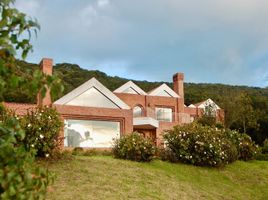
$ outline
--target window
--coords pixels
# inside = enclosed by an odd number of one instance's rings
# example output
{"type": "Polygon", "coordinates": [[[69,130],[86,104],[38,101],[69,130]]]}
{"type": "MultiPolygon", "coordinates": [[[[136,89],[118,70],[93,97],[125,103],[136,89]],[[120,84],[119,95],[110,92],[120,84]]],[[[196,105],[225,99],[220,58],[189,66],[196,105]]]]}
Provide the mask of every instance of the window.
{"type": "Polygon", "coordinates": [[[64,146],[67,147],[91,147],[96,148],[101,147],[107,148],[112,147],[114,137],[115,138],[119,138],[120,136],[120,122],[103,121],[85,120],[65,120],[64,137],[64,146]]]}
{"type": "Polygon", "coordinates": [[[139,106],[135,106],[133,109],[133,116],[134,118],[138,117],[142,117],[143,113],[143,111],[141,107],[139,106]]]}
{"type": "Polygon", "coordinates": [[[118,108],[118,106],[112,101],[97,89],[98,88],[92,87],[86,91],[69,102],[66,104],[69,105],[85,106],[92,107],[96,107],[113,108],[118,108]]]}
{"type": "Polygon", "coordinates": [[[215,105],[211,104],[207,105],[205,105],[204,110],[204,114],[209,117],[216,117],[216,113],[217,109],[215,105]]]}
{"type": "Polygon", "coordinates": [[[156,107],[156,116],[157,120],[162,121],[168,122],[172,122],[172,109],[170,108],[162,108],[158,107],[157,109],[156,107]]]}

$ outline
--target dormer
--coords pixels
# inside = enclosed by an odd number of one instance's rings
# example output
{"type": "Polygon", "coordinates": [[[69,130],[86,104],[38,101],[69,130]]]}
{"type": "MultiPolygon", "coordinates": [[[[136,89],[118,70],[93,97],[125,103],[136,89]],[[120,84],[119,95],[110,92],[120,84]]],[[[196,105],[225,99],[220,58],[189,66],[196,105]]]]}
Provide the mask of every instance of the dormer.
{"type": "Polygon", "coordinates": [[[165,83],[161,85],[148,93],[149,96],[156,96],[169,97],[180,98],[180,96],[175,92],[167,85],[165,83]]]}
{"type": "Polygon", "coordinates": [[[132,94],[143,95],[147,95],[147,93],[141,89],[141,88],[131,81],[129,81],[123,85],[115,90],[114,89],[114,93],[123,93],[132,94]]]}
{"type": "Polygon", "coordinates": [[[96,79],[92,78],[72,91],[61,98],[54,102],[54,104],[63,105],[81,106],[88,107],[110,108],[115,109],[130,109],[130,107],[126,104],[119,98],[103,85],[96,79]]]}

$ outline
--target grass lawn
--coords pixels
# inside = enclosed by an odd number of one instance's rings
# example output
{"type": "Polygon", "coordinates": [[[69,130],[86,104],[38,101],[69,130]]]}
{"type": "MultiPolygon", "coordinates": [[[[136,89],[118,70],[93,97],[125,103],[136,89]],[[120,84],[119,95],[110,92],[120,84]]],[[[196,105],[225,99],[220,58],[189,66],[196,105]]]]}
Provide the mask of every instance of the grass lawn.
{"type": "Polygon", "coordinates": [[[221,169],[204,168],[181,164],[173,164],[157,160],[150,163],[139,163],[115,159],[108,156],[95,156],[91,157],[77,156],[72,160],[64,160],[48,164],[49,169],[56,174],[56,179],[54,184],[48,189],[47,199],[75,200],[84,199],[164,199],[248,199],[268,199],[268,161],[256,161],[244,162],[238,161],[221,169]]]}

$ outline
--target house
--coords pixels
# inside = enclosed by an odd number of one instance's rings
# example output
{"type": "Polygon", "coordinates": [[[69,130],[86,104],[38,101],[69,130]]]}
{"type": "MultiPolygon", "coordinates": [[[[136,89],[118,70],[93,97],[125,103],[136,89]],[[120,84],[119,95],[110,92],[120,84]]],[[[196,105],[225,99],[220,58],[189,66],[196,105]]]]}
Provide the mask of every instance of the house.
{"type": "MultiPolygon", "coordinates": [[[[163,144],[162,135],[164,130],[171,129],[173,126],[192,122],[195,119],[203,115],[205,108],[210,105],[217,120],[222,121],[224,116],[224,111],[210,99],[195,105],[186,106],[184,103],[184,73],[178,73],[173,76],[173,82],[174,88],[172,89],[164,83],[150,92],[144,92],[141,88],[131,81],[126,83],[114,91],[108,89],[96,79],[92,78],[69,93],[52,103],[49,90],[44,98],[37,97],[37,105],[29,104],[5,103],[6,106],[16,111],[17,114],[22,115],[26,113],[28,109],[32,109],[39,105],[52,105],[59,112],[64,123],[62,134],[64,137],[64,147],[110,148],[114,139],[126,134],[131,134],[134,130],[143,135],[150,138],[159,146],[163,144]]],[[[52,71],[53,63],[52,59],[43,59],[40,64],[41,71],[48,75],[52,75],[52,71]]]]}

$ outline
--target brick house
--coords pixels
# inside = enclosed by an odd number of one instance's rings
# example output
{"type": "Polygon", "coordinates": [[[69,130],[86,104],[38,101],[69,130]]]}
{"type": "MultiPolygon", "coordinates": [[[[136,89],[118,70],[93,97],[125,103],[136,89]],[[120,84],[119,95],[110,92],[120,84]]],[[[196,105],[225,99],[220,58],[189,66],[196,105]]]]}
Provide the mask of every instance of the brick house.
{"type": "MultiPolygon", "coordinates": [[[[64,137],[64,147],[78,147],[101,148],[107,148],[111,147],[113,139],[125,134],[129,134],[135,131],[153,139],[158,146],[163,143],[162,136],[164,130],[171,129],[173,126],[192,122],[195,119],[202,116],[206,107],[210,105],[216,118],[219,122],[224,120],[224,111],[210,99],[194,105],[186,106],[184,103],[184,73],[178,73],[173,76],[173,90],[165,84],[163,84],[148,93],[144,91],[134,83],[130,81],[113,91],[109,90],[96,79],[92,78],[69,93],[52,103],[49,91],[47,91],[46,95],[43,99],[38,95],[36,104],[5,103],[5,106],[13,110],[19,115],[24,115],[28,109],[33,109],[39,105],[52,105],[59,112],[64,123],[62,134],[64,137]]],[[[52,75],[53,63],[52,59],[43,59],[39,65],[44,74],[52,75]]]]}

